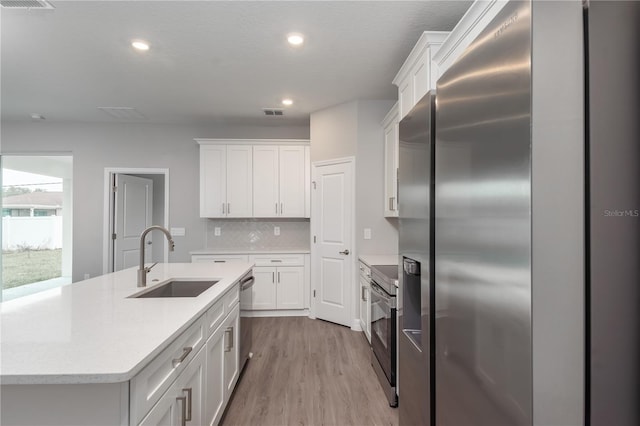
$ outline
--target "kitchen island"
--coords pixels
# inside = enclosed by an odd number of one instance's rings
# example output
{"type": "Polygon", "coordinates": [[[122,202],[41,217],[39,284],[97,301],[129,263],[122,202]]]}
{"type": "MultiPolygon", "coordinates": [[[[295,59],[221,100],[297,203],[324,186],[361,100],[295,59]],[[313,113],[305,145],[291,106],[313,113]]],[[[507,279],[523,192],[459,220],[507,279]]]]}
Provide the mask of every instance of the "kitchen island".
{"type": "Polygon", "coordinates": [[[225,360],[237,369],[239,333],[238,317],[239,279],[253,267],[251,263],[209,264],[157,264],[147,275],[147,289],[136,286],[137,268],[132,268],[0,304],[1,319],[0,352],[1,413],[1,424],[89,424],[130,425],[162,423],[171,419],[179,421],[186,406],[198,416],[201,423],[205,420],[218,421],[237,379],[238,371],[227,377],[226,371],[216,371],[225,367],[225,360]],[[197,297],[136,298],[131,297],[171,280],[212,280],[217,282],[197,297]],[[186,398],[169,396],[166,415],[171,417],[153,417],[155,406],[161,403],[183,374],[195,369],[198,395],[191,390],[186,398]],[[208,400],[220,399],[220,405],[214,408],[204,404],[208,384],[211,390],[208,400]],[[222,376],[219,382],[225,386],[214,386],[217,376],[222,376]],[[200,361],[199,369],[191,365],[200,361]]]}

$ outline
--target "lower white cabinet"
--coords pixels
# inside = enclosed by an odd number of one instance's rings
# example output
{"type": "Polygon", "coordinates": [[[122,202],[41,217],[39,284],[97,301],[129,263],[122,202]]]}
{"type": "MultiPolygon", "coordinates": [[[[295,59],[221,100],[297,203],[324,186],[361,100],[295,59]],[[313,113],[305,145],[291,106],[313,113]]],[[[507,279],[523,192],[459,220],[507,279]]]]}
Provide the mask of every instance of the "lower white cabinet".
{"type": "MultiPolygon", "coordinates": [[[[204,330],[206,342],[197,346],[197,355],[191,356],[193,345],[184,347],[183,355],[178,357],[171,355],[168,359],[175,368],[180,368],[181,358],[188,363],[180,372],[166,391],[158,399],[156,389],[151,389],[155,383],[167,383],[159,376],[166,377],[164,370],[154,365],[157,360],[165,360],[166,351],[162,353],[146,368],[132,380],[131,393],[132,402],[131,424],[142,426],[165,425],[193,426],[218,424],[239,378],[240,331],[239,310],[239,286],[235,285],[198,320],[186,333],[193,337],[197,331],[204,330]],[[153,404],[150,410],[145,415],[146,407],[153,404]],[[141,415],[145,417],[138,424],[137,420],[141,415]]],[[[195,338],[186,339],[180,336],[178,342],[191,342],[195,338]]]]}
{"type": "MultiPolygon", "coordinates": [[[[302,253],[288,253],[284,254],[272,253],[246,255],[236,254],[232,255],[220,254],[195,254],[191,256],[192,262],[227,262],[240,261],[254,263],[253,273],[255,281],[252,287],[252,291],[243,293],[240,303],[242,310],[269,311],[283,310],[298,311],[309,308],[309,294],[310,280],[309,255],[302,253]]],[[[263,312],[258,315],[269,315],[278,313],[263,312]]]]}
{"type": "Polygon", "coordinates": [[[252,293],[252,310],[293,309],[304,309],[304,296],[305,268],[301,266],[265,267],[260,267],[256,266],[254,269],[254,276],[255,280],[252,293]]]}
{"type": "Polygon", "coordinates": [[[191,256],[191,263],[203,263],[207,262],[220,263],[247,262],[248,262],[248,255],[195,255],[195,254],[191,256]]]}
{"type": "Polygon", "coordinates": [[[218,424],[235,386],[239,375],[239,308],[237,304],[225,321],[211,336],[207,342],[205,350],[206,354],[206,365],[207,371],[206,388],[207,392],[206,419],[202,424],[211,425],[218,424]]]}
{"type": "Polygon", "coordinates": [[[370,284],[370,275],[371,277],[370,268],[361,261],[359,266],[360,272],[359,280],[360,298],[360,318],[361,327],[365,334],[369,342],[371,342],[371,325],[370,284]]]}
{"type": "Polygon", "coordinates": [[[153,407],[139,425],[143,426],[158,425],[184,426],[185,424],[202,425],[205,390],[205,357],[206,353],[203,347],[167,391],[153,407]]]}

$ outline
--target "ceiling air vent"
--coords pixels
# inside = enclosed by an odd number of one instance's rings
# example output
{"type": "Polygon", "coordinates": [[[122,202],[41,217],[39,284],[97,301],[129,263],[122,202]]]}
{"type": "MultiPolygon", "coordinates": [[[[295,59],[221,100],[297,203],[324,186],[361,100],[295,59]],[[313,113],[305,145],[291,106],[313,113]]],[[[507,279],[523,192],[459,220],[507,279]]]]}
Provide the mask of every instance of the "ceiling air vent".
{"type": "Polygon", "coordinates": [[[132,107],[98,107],[98,109],[113,118],[118,120],[125,121],[134,121],[145,120],[148,118],[136,109],[132,107]]]}
{"type": "Polygon", "coordinates": [[[47,1],[43,0],[0,0],[0,5],[2,8],[13,9],[54,9],[53,5],[47,1]]]}
{"type": "Polygon", "coordinates": [[[263,111],[266,117],[267,116],[283,116],[284,114],[282,109],[270,108],[264,108],[263,111]]]}

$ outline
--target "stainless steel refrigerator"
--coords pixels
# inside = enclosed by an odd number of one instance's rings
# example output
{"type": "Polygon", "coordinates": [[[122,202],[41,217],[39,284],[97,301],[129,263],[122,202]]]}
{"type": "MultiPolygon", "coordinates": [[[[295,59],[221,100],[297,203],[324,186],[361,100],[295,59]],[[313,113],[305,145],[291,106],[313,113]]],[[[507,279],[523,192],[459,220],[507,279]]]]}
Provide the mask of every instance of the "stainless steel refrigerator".
{"type": "Polygon", "coordinates": [[[433,401],[433,310],[434,306],[433,269],[433,230],[434,224],[433,183],[435,96],[429,91],[399,124],[399,166],[398,177],[399,225],[399,295],[398,312],[399,330],[397,342],[399,355],[398,366],[400,394],[398,401],[400,425],[423,425],[430,424],[433,414],[431,409],[433,401]]]}
{"type": "MultiPolygon", "coordinates": [[[[576,1],[510,1],[437,83],[435,162],[435,406],[435,424],[444,426],[487,425],[640,425],[640,331],[640,217],[640,78],[640,2],[617,1],[576,1]]],[[[405,399],[401,382],[400,407],[405,399]]]]}

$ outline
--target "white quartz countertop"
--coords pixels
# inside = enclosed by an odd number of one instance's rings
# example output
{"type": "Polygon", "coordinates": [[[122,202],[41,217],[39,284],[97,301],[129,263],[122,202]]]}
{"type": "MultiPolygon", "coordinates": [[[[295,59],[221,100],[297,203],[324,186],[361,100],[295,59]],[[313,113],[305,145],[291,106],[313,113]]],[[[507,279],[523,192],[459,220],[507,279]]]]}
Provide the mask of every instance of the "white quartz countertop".
{"type": "Polygon", "coordinates": [[[156,265],[148,275],[146,289],[136,286],[136,267],[94,278],[10,301],[0,303],[0,383],[5,384],[95,383],[115,383],[127,381],[134,376],[215,302],[253,266],[249,263],[171,263],[156,265]],[[128,297],[162,283],[170,279],[211,279],[220,281],[197,297],[177,298],[155,298],[137,299],[128,297]]]}
{"type": "Polygon", "coordinates": [[[217,255],[238,254],[242,255],[245,254],[249,255],[254,254],[310,254],[310,248],[303,248],[263,249],[252,250],[250,249],[232,249],[216,248],[214,249],[205,249],[190,251],[190,255],[217,255]]]}
{"type": "Polygon", "coordinates": [[[376,265],[398,265],[398,254],[380,255],[371,255],[361,254],[359,256],[359,260],[366,264],[366,265],[370,267],[376,265]]]}

